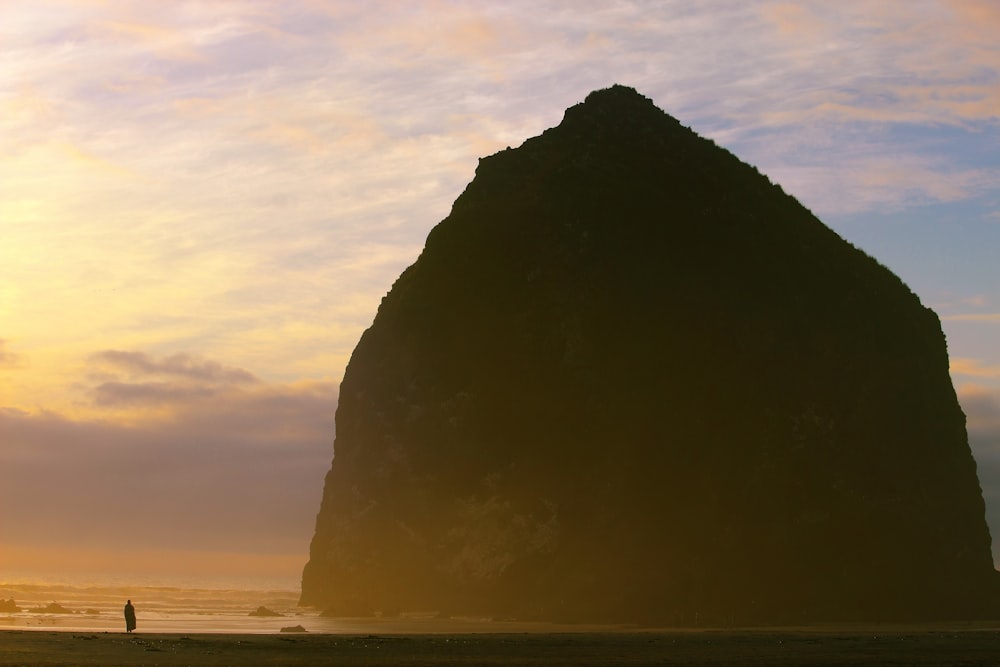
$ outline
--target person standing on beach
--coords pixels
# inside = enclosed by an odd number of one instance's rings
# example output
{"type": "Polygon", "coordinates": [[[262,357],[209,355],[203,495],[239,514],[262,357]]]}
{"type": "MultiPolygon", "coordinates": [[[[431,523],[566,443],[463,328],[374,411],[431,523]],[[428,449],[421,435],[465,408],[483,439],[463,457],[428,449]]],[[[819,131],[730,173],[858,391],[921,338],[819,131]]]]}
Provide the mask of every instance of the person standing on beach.
{"type": "Polygon", "coordinates": [[[126,629],[130,634],[136,627],[136,616],[134,607],[129,598],[124,608],[124,615],[126,623],[126,629]]]}

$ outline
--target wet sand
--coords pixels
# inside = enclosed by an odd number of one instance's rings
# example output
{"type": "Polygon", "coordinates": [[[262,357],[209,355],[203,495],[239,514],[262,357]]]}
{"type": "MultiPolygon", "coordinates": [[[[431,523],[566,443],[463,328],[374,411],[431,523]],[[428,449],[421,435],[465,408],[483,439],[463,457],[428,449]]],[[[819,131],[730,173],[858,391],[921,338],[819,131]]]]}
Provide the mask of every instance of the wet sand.
{"type": "Polygon", "coordinates": [[[277,665],[382,665],[386,666],[535,665],[611,666],[616,665],[1000,665],[1000,631],[993,629],[951,629],[928,630],[880,629],[841,631],[822,630],[670,631],[594,633],[457,634],[389,635],[282,634],[260,635],[87,633],[9,630],[0,631],[0,665],[145,665],[240,666],[277,665]]]}

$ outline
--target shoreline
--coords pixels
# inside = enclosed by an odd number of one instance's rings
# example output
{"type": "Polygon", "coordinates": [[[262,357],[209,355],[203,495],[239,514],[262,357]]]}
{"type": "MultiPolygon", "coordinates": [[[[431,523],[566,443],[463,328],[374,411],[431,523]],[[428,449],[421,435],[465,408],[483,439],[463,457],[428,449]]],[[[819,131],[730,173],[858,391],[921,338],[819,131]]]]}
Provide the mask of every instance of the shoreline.
{"type": "Polygon", "coordinates": [[[997,626],[944,624],[939,626],[825,628],[649,630],[539,632],[409,633],[403,634],[273,633],[269,634],[80,632],[69,629],[0,629],[0,666],[27,665],[188,665],[199,667],[278,665],[384,665],[388,667],[422,665],[539,665],[566,664],[595,667],[659,664],[712,665],[891,665],[994,664],[1000,657],[1000,631],[997,626]]]}

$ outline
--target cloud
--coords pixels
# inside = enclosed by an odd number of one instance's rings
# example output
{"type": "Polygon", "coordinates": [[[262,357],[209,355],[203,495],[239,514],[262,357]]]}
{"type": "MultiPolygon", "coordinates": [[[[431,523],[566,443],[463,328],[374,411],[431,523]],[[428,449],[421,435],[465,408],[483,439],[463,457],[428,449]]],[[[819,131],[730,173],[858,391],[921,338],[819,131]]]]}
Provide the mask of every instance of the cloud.
{"type": "Polygon", "coordinates": [[[950,370],[953,374],[964,375],[988,378],[1000,378],[1000,365],[983,364],[980,360],[969,358],[952,358],[950,361],[950,370]]]}
{"type": "MultiPolygon", "coordinates": [[[[838,84],[825,89],[836,94],[837,104],[826,104],[823,95],[813,97],[814,104],[802,108],[793,101],[784,107],[794,113],[804,110],[832,118],[909,121],[920,119],[954,123],[997,118],[996,85],[1000,67],[1000,49],[992,36],[997,24],[996,10],[981,2],[959,0],[913,3],[899,0],[878,5],[801,3],[759,3],[762,16],[777,29],[784,42],[776,48],[796,47],[799,55],[797,73],[803,75],[810,70],[819,77],[817,81],[838,84]]],[[[802,86],[800,90],[822,92],[822,88],[802,86]]]]}
{"type": "Polygon", "coordinates": [[[739,103],[715,103],[701,95],[693,99],[691,122],[760,167],[820,215],[843,215],[876,211],[913,209],[930,203],[967,201],[991,192],[1000,175],[993,162],[965,163],[975,152],[954,142],[959,133],[980,144],[1000,112],[1000,45],[990,36],[995,12],[976,2],[893,2],[879,4],[762,2],[751,5],[758,18],[755,38],[746,34],[753,21],[749,16],[735,17],[725,33],[741,35],[730,45],[733,80],[717,71],[709,74],[713,83],[702,88],[739,103]]]}
{"type": "Polygon", "coordinates": [[[16,368],[21,366],[24,360],[23,356],[12,351],[9,346],[9,341],[0,338],[0,368],[16,368]]]}
{"type": "Polygon", "coordinates": [[[803,164],[798,157],[787,156],[771,158],[785,161],[784,165],[767,169],[768,174],[818,213],[830,215],[843,215],[875,210],[885,211],[902,210],[928,204],[956,202],[987,192],[1000,175],[1000,171],[993,169],[958,168],[942,164],[942,160],[923,156],[916,151],[904,157],[891,157],[854,155],[836,159],[808,157],[809,162],[803,164]]]}
{"type": "MultiPolygon", "coordinates": [[[[994,69],[1000,68],[1000,51],[997,47],[995,36],[1000,29],[1000,7],[989,0],[949,0],[947,5],[955,16],[954,39],[959,40],[968,49],[971,62],[984,67],[994,69]]],[[[993,112],[994,117],[998,114],[995,106],[993,112]]]]}
{"type": "Polygon", "coordinates": [[[218,393],[213,388],[201,386],[188,386],[165,383],[136,383],[106,382],[94,388],[93,393],[96,404],[103,407],[117,406],[158,405],[207,399],[211,398],[218,393]]]}
{"type": "Polygon", "coordinates": [[[96,27],[104,38],[116,41],[121,38],[136,44],[144,51],[155,53],[158,57],[186,61],[204,61],[204,55],[193,45],[189,41],[183,33],[156,24],[115,21],[109,21],[100,24],[96,27]]]}
{"type": "Polygon", "coordinates": [[[200,381],[234,384],[253,383],[259,381],[253,374],[243,369],[223,366],[217,362],[197,358],[187,354],[176,354],[157,359],[143,352],[112,350],[106,350],[93,354],[90,361],[109,366],[114,369],[142,375],[160,375],[173,376],[200,381]]]}
{"type": "Polygon", "coordinates": [[[92,173],[99,173],[101,172],[115,176],[122,176],[131,178],[135,175],[128,170],[99,157],[90,154],[76,146],[69,144],[56,147],[63,152],[72,160],[79,163],[86,169],[92,173]]]}
{"type": "Polygon", "coordinates": [[[978,322],[1000,322],[1000,313],[973,313],[971,314],[965,314],[947,315],[942,317],[943,320],[955,321],[978,322]]]}
{"type": "Polygon", "coordinates": [[[836,23],[820,15],[821,9],[818,5],[805,3],[771,2],[759,4],[759,13],[766,23],[775,27],[783,40],[805,46],[830,43],[836,30],[836,23]]]}
{"type": "Polygon", "coordinates": [[[113,549],[236,551],[247,553],[305,554],[322,490],[322,480],[331,460],[337,390],[333,383],[312,381],[285,383],[246,382],[246,377],[221,364],[182,355],[158,358],[143,354],[105,351],[94,357],[130,371],[171,374],[199,381],[185,388],[138,383],[103,383],[91,388],[91,394],[114,405],[132,402],[168,405],[169,410],[141,419],[75,418],[47,411],[34,413],[12,408],[0,408],[0,430],[4,435],[0,456],[0,517],[6,541],[26,545],[113,549]],[[207,388],[204,378],[235,378],[235,382],[207,388]]]}
{"type": "MultiPolygon", "coordinates": [[[[687,123],[718,136],[820,212],[861,211],[975,196],[998,176],[942,160],[920,146],[901,154],[883,138],[886,121],[953,122],[953,111],[934,107],[915,119],[916,101],[925,68],[937,68],[932,81],[953,81],[962,100],[997,87],[969,79],[963,57],[905,63],[897,56],[915,50],[925,12],[897,5],[884,12],[873,6],[830,9],[820,3],[549,3],[528,9],[511,3],[389,3],[353,8],[325,3],[168,3],[151,7],[129,2],[60,5],[57,12],[18,5],[5,19],[14,47],[6,64],[16,74],[15,115],[0,115],[0,149],[27,145],[0,175],[19,196],[18,211],[42,207],[8,244],[17,248],[62,247],[60,286],[32,279],[31,261],[11,258],[27,300],[51,301],[55,310],[103,314],[86,346],[96,348],[104,331],[120,331],[170,291],[168,310],[187,320],[162,338],[185,337],[196,348],[227,355],[226,342],[262,321],[343,327],[335,316],[350,304],[356,326],[336,344],[343,360],[396,276],[415,258],[424,238],[473,175],[477,157],[523,140],[558,122],[561,112],[593,89],[619,81],[636,86],[687,123]],[[128,299],[103,299],[107,289],[126,287],[128,299]],[[374,247],[379,257],[356,270],[374,247]],[[85,290],[99,277],[101,290],[85,290]],[[844,123],[861,127],[841,134],[844,123]]],[[[944,27],[983,21],[972,4],[952,11],[933,9],[944,27]]],[[[944,32],[926,48],[966,49],[944,32]]],[[[258,357],[253,368],[273,377],[286,360],[263,366],[258,357]]],[[[300,354],[314,348],[295,342],[300,354]]]]}
{"type": "Polygon", "coordinates": [[[158,358],[142,352],[115,350],[105,350],[89,356],[89,377],[99,382],[88,390],[96,407],[125,409],[147,407],[173,409],[200,401],[225,399],[243,386],[258,384],[260,380],[244,369],[225,366],[217,362],[200,358],[187,354],[175,354],[158,358]]]}

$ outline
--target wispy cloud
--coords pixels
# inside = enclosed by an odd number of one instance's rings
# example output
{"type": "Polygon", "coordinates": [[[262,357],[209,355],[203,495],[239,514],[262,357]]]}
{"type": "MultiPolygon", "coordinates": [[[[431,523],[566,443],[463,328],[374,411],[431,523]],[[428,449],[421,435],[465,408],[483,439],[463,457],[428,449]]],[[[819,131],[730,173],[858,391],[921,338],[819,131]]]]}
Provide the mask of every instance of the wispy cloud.
{"type": "Polygon", "coordinates": [[[964,314],[945,315],[940,319],[951,321],[978,322],[1000,322],[1000,313],[968,313],[964,314]]]}
{"type": "Polygon", "coordinates": [[[149,382],[129,383],[112,381],[103,383],[93,389],[95,403],[101,407],[175,404],[184,401],[204,400],[216,396],[219,391],[211,387],[193,385],[182,385],[163,382],[149,382]]]}
{"type": "Polygon", "coordinates": [[[91,356],[91,361],[115,369],[143,375],[160,375],[175,376],[193,380],[239,384],[256,382],[257,378],[251,373],[243,369],[225,366],[215,361],[194,357],[188,354],[176,354],[160,358],[156,358],[143,352],[114,350],[105,350],[91,356]]]}
{"type": "Polygon", "coordinates": [[[0,368],[6,367],[9,368],[19,367],[24,361],[23,356],[12,351],[9,341],[0,338],[0,368]]]}
{"type": "Polygon", "coordinates": [[[989,378],[1000,378],[1000,364],[992,364],[994,365],[983,364],[980,360],[967,358],[952,358],[950,361],[950,370],[953,374],[989,378]]]}
{"type": "Polygon", "coordinates": [[[943,164],[942,160],[913,153],[894,157],[853,155],[831,162],[790,163],[771,169],[770,175],[820,214],[854,214],[875,209],[884,212],[903,210],[929,204],[955,202],[985,193],[1000,176],[1000,170],[959,168],[943,164]]]}
{"type": "Polygon", "coordinates": [[[795,44],[799,50],[798,71],[804,75],[808,69],[820,75],[819,81],[836,84],[829,87],[838,103],[805,107],[812,113],[818,111],[834,118],[911,122],[918,119],[954,122],[997,118],[997,107],[987,103],[995,97],[1000,51],[991,35],[997,24],[995,8],[982,1],[932,1],[910,2],[895,0],[877,5],[804,3],[759,3],[762,14],[778,28],[786,47],[795,44]],[[843,69],[846,64],[853,72],[843,69]]]}
{"type": "Polygon", "coordinates": [[[199,62],[205,60],[204,56],[183,32],[172,29],[159,24],[118,21],[108,21],[95,25],[95,31],[100,31],[100,36],[109,41],[121,41],[133,43],[144,51],[153,53],[162,58],[199,62]]]}
{"type": "Polygon", "coordinates": [[[196,402],[211,401],[217,403],[225,402],[245,386],[259,384],[259,379],[244,369],[226,366],[214,361],[196,357],[188,354],[175,354],[159,358],[137,351],[106,350],[90,355],[88,375],[96,384],[88,390],[94,407],[128,410],[139,408],[154,408],[162,410],[176,410],[196,402]]]}

